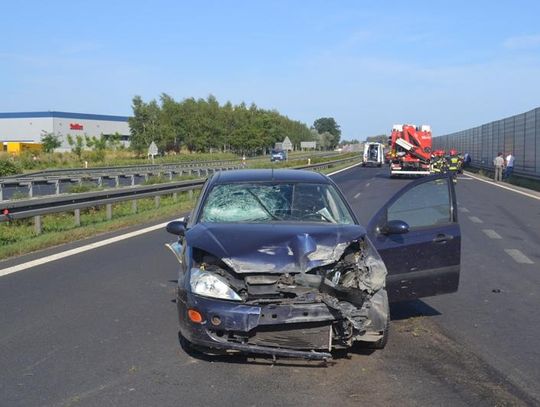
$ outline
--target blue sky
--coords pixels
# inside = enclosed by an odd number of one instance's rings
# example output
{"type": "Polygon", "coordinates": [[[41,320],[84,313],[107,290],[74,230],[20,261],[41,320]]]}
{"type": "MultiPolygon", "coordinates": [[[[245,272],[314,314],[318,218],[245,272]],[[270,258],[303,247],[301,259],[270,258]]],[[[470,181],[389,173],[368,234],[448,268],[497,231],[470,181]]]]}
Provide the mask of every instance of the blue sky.
{"type": "Polygon", "coordinates": [[[131,113],[131,98],[139,94],[146,100],[157,98],[163,91],[176,98],[216,96],[220,102],[255,102],[259,107],[276,109],[290,117],[310,124],[320,116],[333,116],[343,129],[342,138],[363,140],[367,136],[389,132],[393,123],[431,124],[435,135],[464,129],[540,106],[540,1],[294,1],[218,1],[52,1],[3,2],[0,11],[0,112],[51,110],[126,115],[131,113]]]}

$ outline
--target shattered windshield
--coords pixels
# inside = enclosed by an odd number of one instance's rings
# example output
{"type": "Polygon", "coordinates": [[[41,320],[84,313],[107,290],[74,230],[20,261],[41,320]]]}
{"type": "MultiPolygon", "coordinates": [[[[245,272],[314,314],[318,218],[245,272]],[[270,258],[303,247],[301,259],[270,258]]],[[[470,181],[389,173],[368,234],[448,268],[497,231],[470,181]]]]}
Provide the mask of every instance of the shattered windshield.
{"type": "Polygon", "coordinates": [[[314,222],[340,224],[353,224],[354,222],[347,208],[339,195],[332,185],[309,183],[236,183],[217,185],[211,190],[204,204],[200,221],[217,223],[228,222],[264,222],[279,221],[314,222]]]}

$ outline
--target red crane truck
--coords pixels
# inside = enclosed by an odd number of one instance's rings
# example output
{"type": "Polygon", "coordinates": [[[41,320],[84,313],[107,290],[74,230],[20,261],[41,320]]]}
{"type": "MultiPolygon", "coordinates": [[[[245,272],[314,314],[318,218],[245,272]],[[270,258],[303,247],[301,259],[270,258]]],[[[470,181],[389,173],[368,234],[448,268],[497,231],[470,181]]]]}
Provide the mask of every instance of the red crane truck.
{"type": "Polygon", "coordinates": [[[390,151],[387,157],[390,162],[391,176],[410,175],[430,175],[430,166],[432,147],[432,135],[430,126],[424,125],[417,127],[414,125],[404,124],[402,125],[394,125],[389,140],[390,151]]]}

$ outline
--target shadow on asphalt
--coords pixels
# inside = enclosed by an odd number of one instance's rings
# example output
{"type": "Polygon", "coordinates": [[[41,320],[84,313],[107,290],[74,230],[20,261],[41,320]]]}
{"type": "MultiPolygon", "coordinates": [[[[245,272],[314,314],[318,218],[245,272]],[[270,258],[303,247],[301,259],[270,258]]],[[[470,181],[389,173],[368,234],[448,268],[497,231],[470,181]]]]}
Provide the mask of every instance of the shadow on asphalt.
{"type": "Polygon", "coordinates": [[[390,304],[390,308],[391,320],[395,321],[408,319],[409,318],[423,316],[436,316],[442,314],[437,310],[420,300],[412,300],[410,301],[406,301],[395,303],[390,304]]]}

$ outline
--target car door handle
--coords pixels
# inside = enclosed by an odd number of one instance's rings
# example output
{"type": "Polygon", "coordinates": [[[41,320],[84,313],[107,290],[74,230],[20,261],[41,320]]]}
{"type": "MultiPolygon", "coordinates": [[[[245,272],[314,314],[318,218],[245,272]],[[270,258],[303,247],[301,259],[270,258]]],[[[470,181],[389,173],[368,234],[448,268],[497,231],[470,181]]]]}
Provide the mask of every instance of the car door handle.
{"type": "Polygon", "coordinates": [[[453,239],[453,235],[439,234],[432,240],[435,243],[445,243],[448,241],[453,239]]]}

